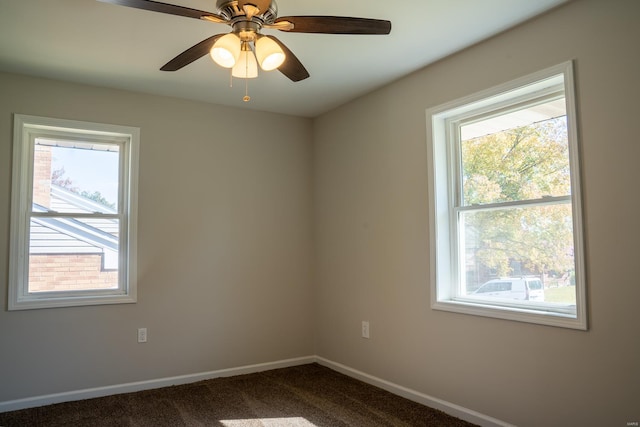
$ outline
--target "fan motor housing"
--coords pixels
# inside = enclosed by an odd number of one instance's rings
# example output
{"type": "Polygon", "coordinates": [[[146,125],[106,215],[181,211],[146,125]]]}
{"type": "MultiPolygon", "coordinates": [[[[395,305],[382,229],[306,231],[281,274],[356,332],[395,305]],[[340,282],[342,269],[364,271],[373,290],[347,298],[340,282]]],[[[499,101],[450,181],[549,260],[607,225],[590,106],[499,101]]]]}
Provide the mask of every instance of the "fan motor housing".
{"type": "Polygon", "coordinates": [[[242,7],[246,4],[253,5],[259,8],[260,12],[257,16],[265,23],[270,24],[274,22],[277,17],[277,5],[275,0],[217,0],[216,4],[217,10],[217,14],[230,21],[245,15],[242,7]]]}

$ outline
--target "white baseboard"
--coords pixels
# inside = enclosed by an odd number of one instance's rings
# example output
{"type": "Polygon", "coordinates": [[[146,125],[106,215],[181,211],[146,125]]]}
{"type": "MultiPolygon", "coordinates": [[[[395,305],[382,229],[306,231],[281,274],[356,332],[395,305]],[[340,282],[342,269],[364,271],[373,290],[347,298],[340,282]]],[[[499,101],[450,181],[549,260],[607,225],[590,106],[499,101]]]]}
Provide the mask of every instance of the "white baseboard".
{"type": "Polygon", "coordinates": [[[376,377],[321,357],[316,356],[316,362],[322,365],[344,374],[380,388],[423,405],[436,409],[463,420],[485,427],[515,427],[513,425],[466,408],[419,392],[376,377]]]}
{"type": "Polygon", "coordinates": [[[193,374],[136,382],[80,390],[46,395],[8,401],[0,402],[0,413],[17,410],[42,406],[58,403],[81,400],[112,395],[139,391],[184,384],[215,378],[246,374],[294,366],[316,362],[316,356],[303,357],[283,360],[274,362],[258,364],[193,374]]]}
{"type": "Polygon", "coordinates": [[[254,373],[258,372],[307,364],[314,362],[344,374],[421,404],[440,410],[448,414],[472,423],[485,427],[513,427],[512,425],[463,407],[407,388],[318,356],[307,356],[278,361],[186,375],[101,387],[73,391],[0,402],[0,413],[5,412],[65,402],[74,401],[171,386],[191,383],[209,379],[254,373]]]}

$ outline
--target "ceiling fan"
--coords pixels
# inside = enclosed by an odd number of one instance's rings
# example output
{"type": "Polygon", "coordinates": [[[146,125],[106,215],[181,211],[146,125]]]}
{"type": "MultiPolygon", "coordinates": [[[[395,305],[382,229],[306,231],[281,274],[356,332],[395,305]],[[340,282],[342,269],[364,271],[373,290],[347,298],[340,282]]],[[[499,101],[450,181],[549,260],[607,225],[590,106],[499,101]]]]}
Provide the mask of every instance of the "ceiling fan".
{"type": "Polygon", "coordinates": [[[262,29],[274,29],[287,32],[337,34],[390,34],[391,22],[386,20],[330,16],[294,16],[278,17],[276,0],[217,0],[215,13],[149,0],[97,0],[103,2],[224,24],[231,26],[231,32],[212,36],[189,48],[161,67],[161,71],[176,71],[209,53],[218,65],[232,69],[232,76],[247,79],[257,77],[258,64],[265,71],[277,69],[295,83],[309,77],[309,73],[295,55],[279,40],[275,36],[261,34],[262,29]]]}

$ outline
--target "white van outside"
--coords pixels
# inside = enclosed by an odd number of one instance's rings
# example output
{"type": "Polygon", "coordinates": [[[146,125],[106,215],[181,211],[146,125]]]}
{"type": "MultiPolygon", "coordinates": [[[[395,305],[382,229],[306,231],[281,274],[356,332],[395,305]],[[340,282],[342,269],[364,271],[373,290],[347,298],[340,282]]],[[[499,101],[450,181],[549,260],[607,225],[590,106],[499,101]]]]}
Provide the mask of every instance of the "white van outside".
{"type": "Polygon", "coordinates": [[[540,278],[534,277],[526,277],[518,278],[506,277],[508,278],[494,279],[490,280],[479,287],[472,295],[476,296],[498,298],[521,300],[544,301],[544,287],[540,278]]]}

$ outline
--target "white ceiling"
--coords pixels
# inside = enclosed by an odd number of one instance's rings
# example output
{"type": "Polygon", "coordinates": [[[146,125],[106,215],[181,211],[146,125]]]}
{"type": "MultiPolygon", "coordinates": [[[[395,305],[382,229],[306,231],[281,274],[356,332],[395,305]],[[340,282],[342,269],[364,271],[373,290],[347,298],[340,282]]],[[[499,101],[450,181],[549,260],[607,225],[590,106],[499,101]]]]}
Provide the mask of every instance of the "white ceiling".
{"type": "MultiPolygon", "coordinates": [[[[262,32],[275,35],[293,51],[309,71],[311,77],[295,84],[277,71],[262,72],[258,78],[249,80],[250,103],[243,102],[244,80],[234,79],[233,88],[229,87],[229,70],[220,68],[205,56],[177,72],[163,72],[158,69],[174,56],[211,35],[228,32],[230,28],[225,25],[87,0],[0,0],[0,70],[76,82],[202,101],[216,104],[309,117],[314,117],[359,96],[563,3],[568,0],[407,0],[403,1],[361,0],[278,0],[279,16],[308,15],[350,16],[391,20],[391,35],[338,35],[286,33],[268,29],[262,32]]],[[[165,0],[165,2],[207,11],[215,12],[215,0],[165,0]]]]}

